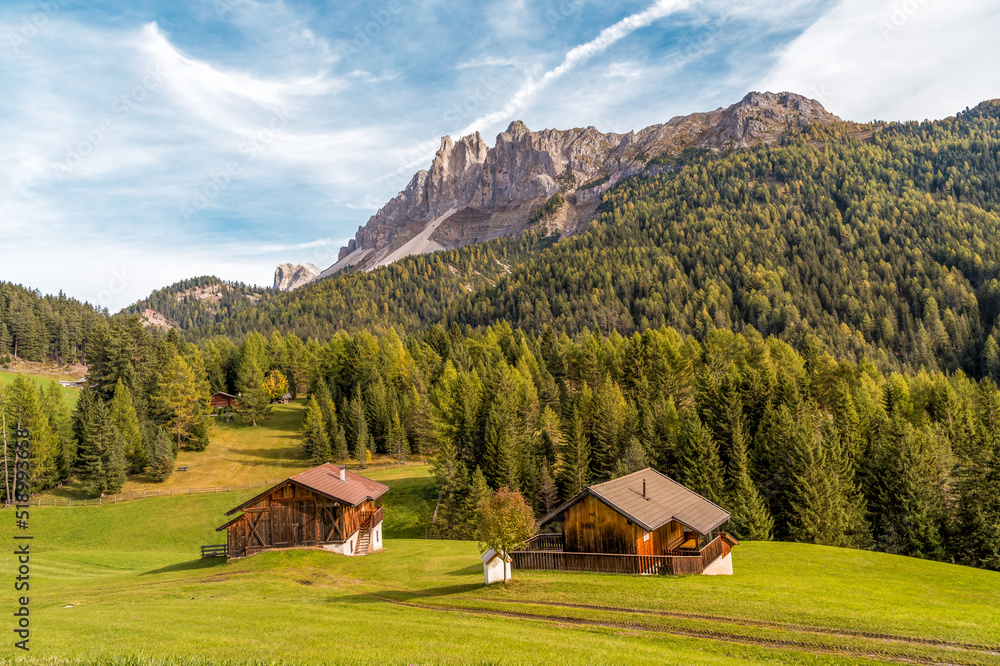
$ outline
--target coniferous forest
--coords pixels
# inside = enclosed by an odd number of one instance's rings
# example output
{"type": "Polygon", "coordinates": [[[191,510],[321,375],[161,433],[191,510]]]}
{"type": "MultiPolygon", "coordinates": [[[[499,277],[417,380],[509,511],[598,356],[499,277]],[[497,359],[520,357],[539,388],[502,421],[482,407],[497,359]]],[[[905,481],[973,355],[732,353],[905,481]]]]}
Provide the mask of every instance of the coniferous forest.
{"type": "Polygon", "coordinates": [[[1000,103],[990,102],[937,123],[810,126],[770,145],[725,154],[691,156],[660,175],[623,181],[604,194],[600,218],[581,234],[558,241],[537,232],[401,261],[373,272],[337,276],[286,294],[262,294],[254,302],[208,313],[185,300],[181,331],[157,332],[132,315],[108,315],[6,285],[0,291],[0,353],[86,361],[89,381],[73,414],[61,413],[55,399],[24,381],[7,388],[6,413],[41,432],[34,448],[40,488],[77,475],[97,493],[118,489],[129,472],[168,476],[177,448],[203,448],[208,442],[204,416],[211,391],[242,392],[253,418],[265,418],[269,398],[283,388],[308,399],[302,441],[313,461],[364,459],[368,450],[402,457],[415,453],[432,458],[439,495],[422,520],[427,536],[469,537],[478,498],[506,484],[522,492],[540,516],[591,483],[652,466],[732,511],[731,531],[741,539],[778,539],[863,548],[1000,569],[1000,190],[1000,103]]]}

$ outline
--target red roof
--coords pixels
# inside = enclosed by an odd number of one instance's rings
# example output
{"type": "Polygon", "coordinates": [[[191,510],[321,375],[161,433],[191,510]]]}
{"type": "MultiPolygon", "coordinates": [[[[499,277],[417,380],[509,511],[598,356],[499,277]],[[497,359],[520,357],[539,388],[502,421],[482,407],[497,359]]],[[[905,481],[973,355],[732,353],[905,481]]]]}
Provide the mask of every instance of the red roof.
{"type": "Polygon", "coordinates": [[[376,499],[389,490],[388,486],[369,479],[349,471],[345,471],[345,481],[340,481],[340,472],[341,466],[327,463],[290,477],[290,480],[317,492],[349,505],[354,506],[368,499],[376,499]]]}
{"type": "Polygon", "coordinates": [[[242,510],[278,488],[290,483],[295,483],[349,506],[356,506],[367,499],[376,499],[388,491],[389,487],[344,469],[346,480],[340,481],[340,471],[342,466],[326,463],[291,477],[268,489],[227,512],[225,515],[231,515],[242,510]]]}

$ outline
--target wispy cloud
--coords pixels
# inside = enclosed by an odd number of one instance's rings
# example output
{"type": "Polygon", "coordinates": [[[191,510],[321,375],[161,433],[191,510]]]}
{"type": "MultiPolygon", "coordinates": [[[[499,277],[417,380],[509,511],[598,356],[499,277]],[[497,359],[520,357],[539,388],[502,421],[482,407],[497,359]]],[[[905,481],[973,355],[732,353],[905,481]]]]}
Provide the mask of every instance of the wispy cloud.
{"type": "Polygon", "coordinates": [[[642,11],[628,16],[601,31],[594,39],[579,45],[567,52],[558,66],[547,71],[539,77],[526,81],[511,97],[503,107],[474,120],[457,134],[461,136],[485,129],[511,119],[526,106],[531,99],[555,81],[583,63],[608,49],[610,46],[634,32],[689,6],[688,0],[658,0],[654,5],[642,11]]]}
{"type": "Polygon", "coordinates": [[[2,38],[19,34],[40,10],[37,0],[6,0],[0,7],[0,119],[9,130],[0,135],[0,277],[105,303],[115,279],[112,308],[122,307],[164,284],[200,273],[270,285],[275,263],[335,260],[337,247],[430,161],[442,135],[481,131],[487,140],[516,118],[533,128],[595,125],[605,130],[624,131],[732,102],[753,88],[789,88],[820,99],[841,115],[858,119],[939,116],[997,93],[997,8],[983,0],[959,3],[840,0],[631,0],[624,6],[573,0],[545,3],[411,3],[390,1],[236,0],[62,3],[12,49],[2,38]],[[880,20],[895,28],[883,36],[880,20]]]}

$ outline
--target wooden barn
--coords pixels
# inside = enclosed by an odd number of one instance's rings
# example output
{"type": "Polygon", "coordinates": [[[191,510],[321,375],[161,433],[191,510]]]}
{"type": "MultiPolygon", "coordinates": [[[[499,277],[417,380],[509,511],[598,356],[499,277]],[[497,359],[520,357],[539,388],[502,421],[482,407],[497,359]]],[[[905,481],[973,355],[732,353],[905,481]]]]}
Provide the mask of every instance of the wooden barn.
{"type": "Polygon", "coordinates": [[[230,558],[243,557],[266,550],[316,546],[345,555],[365,555],[382,549],[382,496],[389,490],[387,486],[348,471],[345,467],[327,463],[293,476],[227,512],[226,515],[240,514],[216,530],[227,532],[227,553],[230,558]]]}
{"type": "Polygon", "coordinates": [[[238,397],[224,392],[217,392],[212,395],[210,401],[211,409],[215,410],[227,407],[234,407],[237,403],[238,397]]]}
{"type": "Polygon", "coordinates": [[[729,512],[650,467],[632,474],[587,488],[543,518],[538,526],[561,523],[562,533],[542,533],[528,541],[525,550],[512,552],[514,567],[522,569],[551,569],[640,573],[684,574],[690,573],[732,574],[731,548],[739,543],[720,529],[730,518],[729,512]]]}

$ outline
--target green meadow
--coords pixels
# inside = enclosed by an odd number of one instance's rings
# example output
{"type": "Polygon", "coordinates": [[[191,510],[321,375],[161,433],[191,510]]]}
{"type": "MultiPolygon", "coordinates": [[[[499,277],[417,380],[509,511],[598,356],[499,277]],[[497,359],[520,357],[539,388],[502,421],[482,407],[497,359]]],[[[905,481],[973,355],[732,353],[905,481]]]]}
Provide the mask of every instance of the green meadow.
{"type": "MultiPolygon", "coordinates": [[[[224,512],[258,491],[153,498],[104,507],[44,507],[32,509],[31,653],[16,656],[8,639],[4,658],[30,663],[459,663],[854,663],[921,663],[1000,664],[1000,573],[876,553],[785,543],[743,543],[734,550],[734,577],[652,577],[519,571],[508,585],[483,586],[479,550],[474,542],[420,540],[416,520],[422,503],[433,499],[433,485],[426,466],[370,471],[393,488],[386,497],[385,550],[367,557],[349,558],[313,549],[266,553],[235,562],[198,558],[198,546],[225,540],[214,528],[225,522],[224,512]]],[[[12,543],[13,515],[2,513],[4,539],[12,543]]],[[[4,571],[12,571],[13,559],[6,548],[4,571]]],[[[10,591],[4,605],[12,611],[14,596],[10,591]]]]}
{"type": "MultiPolygon", "coordinates": [[[[226,522],[225,512],[262,489],[149,498],[108,506],[31,508],[31,653],[23,654],[9,637],[0,649],[0,659],[17,663],[80,664],[538,663],[542,664],[887,663],[1000,664],[1000,573],[870,552],[786,543],[746,542],[734,549],[734,577],[648,577],[516,570],[512,583],[484,587],[477,543],[420,539],[419,515],[436,497],[429,466],[421,464],[385,469],[381,461],[361,472],[392,487],[385,499],[385,550],[363,558],[348,558],[316,549],[266,553],[234,562],[199,558],[199,546],[225,542],[215,528],[226,522]]],[[[286,477],[310,467],[301,446],[302,403],[278,405],[259,428],[237,423],[213,423],[206,452],[181,452],[177,465],[189,467],[160,485],[136,476],[124,491],[228,486],[286,477]]],[[[14,515],[0,510],[0,537],[13,544],[14,515]]],[[[12,619],[16,598],[11,581],[4,583],[3,615],[12,619]]],[[[13,548],[3,548],[3,572],[14,572],[13,548]]],[[[72,484],[49,495],[80,497],[72,484]]]]}

